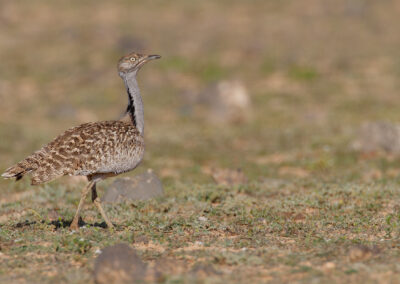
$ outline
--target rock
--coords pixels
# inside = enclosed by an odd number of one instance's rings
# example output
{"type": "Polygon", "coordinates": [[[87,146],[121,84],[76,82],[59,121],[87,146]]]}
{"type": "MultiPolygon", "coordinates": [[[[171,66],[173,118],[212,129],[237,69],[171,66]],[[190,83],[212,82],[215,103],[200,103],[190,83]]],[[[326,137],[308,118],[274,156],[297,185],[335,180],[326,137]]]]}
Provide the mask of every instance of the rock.
{"type": "Polygon", "coordinates": [[[211,122],[223,123],[230,122],[239,122],[248,120],[251,114],[250,108],[251,106],[250,98],[246,88],[242,82],[235,80],[229,81],[221,81],[213,84],[207,87],[202,91],[197,93],[191,92],[186,92],[184,95],[189,105],[196,105],[196,104],[205,106],[207,114],[208,112],[207,119],[211,122]]]}
{"type": "Polygon", "coordinates": [[[248,182],[247,178],[241,169],[228,169],[212,168],[211,170],[211,174],[215,182],[218,184],[227,186],[240,185],[246,184],[248,182]]]}
{"type": "Polygon", "coordinates": [[[128,200],[145,200],[164,195],[163,194],[163,189],[161,181],[158,178],[150,169],[148,171],[135,177],[119,178],[114,181],[107,190],[103,197],[103,202],[115,203],[119,203],[128,200]]]}
{"type": "Polygon", "coordinates": [[[364,261],[369,259],[374,255],[379,253],[379,248],[375,247],[370,248],[370,247],[363,245],[358,245],[350,248],[348,252],[348,257],[351,262],[357,262],[364,261]]]}
{"type": "Polygon", "coordinates": [[[96,257],[94,268],[94,279],[96,284],[121,283],[134,283],[144,280],[146,276],[147,266],[137,255],[133,249],[126,244],[118,244],[113,246],[105,248],[97,258],[96,257]]]}
{"type": "Polygon", "coordinates": [[[395,154],[400,154],[400,125],[396,124],[392,124],[387,122],[367,122],[369,123],[364,123],[358,131],[357,137],[352,144],[352,148],[358,151],[365,153],[384,151],[388,153],[395,154]]]}

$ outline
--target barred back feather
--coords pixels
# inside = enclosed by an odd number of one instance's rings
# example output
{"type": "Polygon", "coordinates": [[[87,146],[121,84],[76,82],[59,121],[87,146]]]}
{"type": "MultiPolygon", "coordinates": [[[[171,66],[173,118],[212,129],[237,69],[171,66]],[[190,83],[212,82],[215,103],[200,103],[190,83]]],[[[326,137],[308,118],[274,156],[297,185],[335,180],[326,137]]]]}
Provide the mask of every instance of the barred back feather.
{"type": "Polygon", "coordinates": [[[67,130],[52,141],[20,162],[6,170],[1,176],[5,178],[15,178],[18,180],[27,174],[32,175],[32,185],[44,183],[65,175],[78,175],[89,176],[105,174],[117,174],[129,171],[133,169],[139,164],[143,157],[144,151],[144,141],[143,137],[132,123],[121,121],[106,121],[102,122],[87,123],[67,130]]]}

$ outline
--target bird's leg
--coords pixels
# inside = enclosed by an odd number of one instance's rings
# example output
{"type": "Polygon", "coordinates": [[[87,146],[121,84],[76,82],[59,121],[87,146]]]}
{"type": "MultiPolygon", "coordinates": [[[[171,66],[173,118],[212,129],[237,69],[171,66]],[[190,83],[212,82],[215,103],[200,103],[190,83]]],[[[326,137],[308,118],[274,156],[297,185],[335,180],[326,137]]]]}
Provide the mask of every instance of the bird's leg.
{"type": "Polygon", "coordinates": [[[96,184],[94,184],[91,189],[92,190],[92,194],[91,196],[92,202],[94,202],[98,196],[97,193],[96,188],[96,184]]]}
{"type": "Polygon", "coordinates": [[[101,204],[100,198],[99,197],[96,197],[95,201],[94,199],[94,203],[100,212],[108,227],[108,228],[112,228],[114,227],[112,223],[110,221],[105,213],[105,212],[102,207],[101,204]]]}
{"type": "Polygon", "coordinates": [[[111,223],[101,205],[101,201],[97,194],[96,188],[96,184],[94,184],[92,188],[92,201],[96,206],[100,212],[108,227],[108,228],[112,228],[114,227],[112,223],[111,223]]]}
{"type": "Polygon", "coordinates": [[[79,228],[78,223],[81,209],[82,209],[83,204],[84,200],[89,192],[89,191],[95,183],[91,181],[87,185],[82,191],[81,194],[81,198],[76,212],[73,220],[70,226],[71,229],[78,230],[79,228]]]}

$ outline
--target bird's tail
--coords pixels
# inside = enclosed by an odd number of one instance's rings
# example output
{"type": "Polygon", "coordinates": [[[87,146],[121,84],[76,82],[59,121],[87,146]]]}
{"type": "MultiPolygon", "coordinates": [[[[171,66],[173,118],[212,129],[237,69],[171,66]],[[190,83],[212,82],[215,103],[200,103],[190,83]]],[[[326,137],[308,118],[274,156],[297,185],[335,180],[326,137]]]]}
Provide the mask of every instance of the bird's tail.
{"type": "Polygon", "coordinates": [[[1,175],[1,176],[6,179],[8,179],[15,178],[16,180],[17,181],[21,179],[25,174],[29,173],[32,169],[26,168],[23,162],[21,162],[9,168],[1,175]]]}

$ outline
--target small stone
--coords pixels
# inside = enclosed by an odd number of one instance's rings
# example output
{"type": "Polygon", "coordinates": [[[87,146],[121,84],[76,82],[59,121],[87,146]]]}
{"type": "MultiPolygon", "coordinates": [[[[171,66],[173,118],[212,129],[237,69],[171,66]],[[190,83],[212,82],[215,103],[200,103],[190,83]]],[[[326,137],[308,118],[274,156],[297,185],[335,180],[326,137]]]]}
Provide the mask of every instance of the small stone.
{"type": "Polygon", "coordinates": [[[119,244],[105,248],[95,261],[94,270],[94,275],[95,283],[99,284],[114,283],[135,283],[139,281],[143,281],[146,276],[147,266],[137,255],[133,249],[126,244],[119,244]]]}
{"type": "Polygon", "coordinates": [[[103,197],[103,201],[107,203],[119,203],[123,202],[127,200],[147,200],[155,197],[162,196],[164,192],[163,189],[162,184],[158,177],[150,170],[144,173],[134,177],[118,178],[112,183],[105,193],[103,197]]]}
{"type": "Polygon", "coordinates": [[[379,251],[379,249],[375,247],[371,248],[364,245],[358,245],[350,248],[348,253],[348,257],[350,261],[355,262],[363,261],[367,260],[373,256],[373,255],[378,253],[379,251]]]}
{"type": "Polygon", "coordinates": [[[215,123],[240,122],[248,120],[251,115],[251,103],[249,94],[245,86],[241,81],[235,80],[223,80],[205,87],[201,92],[188,92],[184,93],[187,102],[191,105],[200,105],[204,106],[206,111],[208,114],[206,117],[210,122],[215,123]]]}
{"type": "Polygon", "coordinates": [[[400,154],[400,125],[386,122],[368,122],[363,124],[357,132],[357,136],[355,140],[352,144],[352,148],[358,151],[365,153],[381,152],[382,151],[393,154],[400,154]]]}
{"type": "Polygon", "coordinates": [[[198,217],[198,220],[204,222],[205,222],[209,219],[205,218],[207,217],[202,216],[198,217]]]}

